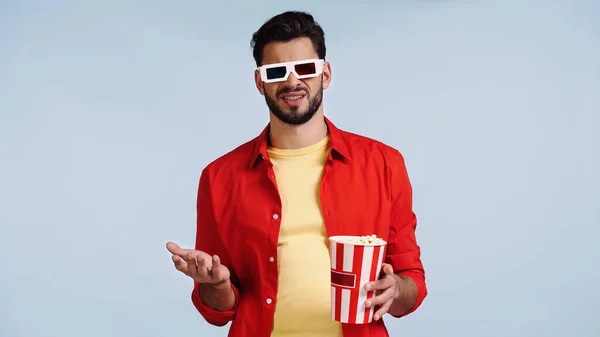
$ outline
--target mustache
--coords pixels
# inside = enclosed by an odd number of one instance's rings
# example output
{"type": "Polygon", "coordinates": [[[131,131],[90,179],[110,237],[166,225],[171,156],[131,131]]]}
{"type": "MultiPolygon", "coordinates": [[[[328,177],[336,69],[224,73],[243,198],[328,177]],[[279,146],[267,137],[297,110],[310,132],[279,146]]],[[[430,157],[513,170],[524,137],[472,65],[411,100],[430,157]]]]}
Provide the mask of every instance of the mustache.
{"type": "Polygon", "coordinates": [[[287,93],[300,91],[304,92],[305,95],[308,96],[308,89],[303,87],[298,86],[293,88],[287,87],[280,88],[276,93],[277,96],[287,93]]]}

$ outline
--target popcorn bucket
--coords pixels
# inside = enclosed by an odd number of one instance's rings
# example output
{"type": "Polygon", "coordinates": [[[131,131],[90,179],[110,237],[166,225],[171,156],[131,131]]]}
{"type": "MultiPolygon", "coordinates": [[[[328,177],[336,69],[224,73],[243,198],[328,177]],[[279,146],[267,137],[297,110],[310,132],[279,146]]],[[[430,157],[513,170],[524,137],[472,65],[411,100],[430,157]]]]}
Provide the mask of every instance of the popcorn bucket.
{"type": "Polygon", "coordinates": [[[366,291],[364,287],[366,283],[378,280],[381,269],[386,248],[386,242],[374,236],[333,236],[329,238],[331,263],[331,309],[332,319],[341,323],[364,324],[372,322],[375,309],[365,307],[365,300],[374,297],[374,291],[366,291]]]}

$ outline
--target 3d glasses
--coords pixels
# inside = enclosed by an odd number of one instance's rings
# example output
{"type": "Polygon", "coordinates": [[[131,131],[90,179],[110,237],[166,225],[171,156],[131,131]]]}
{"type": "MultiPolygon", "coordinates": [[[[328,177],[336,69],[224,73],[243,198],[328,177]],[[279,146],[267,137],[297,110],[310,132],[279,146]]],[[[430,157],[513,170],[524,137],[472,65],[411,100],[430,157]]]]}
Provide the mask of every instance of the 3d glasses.
{"type": "Polygon", "coordinates": [[[258,68],[260,72],[261,80],[266,83],[269,83],[282,81],[286,81],[290,73],[293,73],[297,79],[301,79],[315,77],[322,73],[325,61],[322,59],[310,59],[308,60],[303,60],[271,64],[264,65],[258,68]]]}

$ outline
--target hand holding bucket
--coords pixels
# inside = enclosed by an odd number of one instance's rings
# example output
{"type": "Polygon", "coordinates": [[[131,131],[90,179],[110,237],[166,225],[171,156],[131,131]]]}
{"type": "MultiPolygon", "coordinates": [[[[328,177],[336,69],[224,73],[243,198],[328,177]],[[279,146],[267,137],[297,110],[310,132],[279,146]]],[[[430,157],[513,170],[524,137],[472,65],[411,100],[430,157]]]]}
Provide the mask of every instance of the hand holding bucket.
{"type": "Polygon", "coordinates": [[[365,308],[365,300],[374,297],[374,291],[365,290],[366,284],[377,280],[381,270],[386,248],[386,241],[372,236],[333,236],[329,238],[331,257],[331,308],[332,319],[341,323],[364,324],[372,322],[375,308],[365,308]]]}

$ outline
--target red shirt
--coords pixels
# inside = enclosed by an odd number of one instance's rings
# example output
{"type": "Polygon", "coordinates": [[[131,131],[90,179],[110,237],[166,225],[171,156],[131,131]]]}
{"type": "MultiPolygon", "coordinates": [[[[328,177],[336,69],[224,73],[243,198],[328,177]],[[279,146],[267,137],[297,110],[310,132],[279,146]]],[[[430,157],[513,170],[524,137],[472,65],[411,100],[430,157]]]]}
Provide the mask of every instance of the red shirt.
{"type": "MultiPolygon", "coordinates": [[[[232,287],[236,297],[235,309],[225,312],[215,311],[202,303],[195,283],[191,301],[208,323],[219,326],[232,322],[229,333],[231,337],[268,337],[272,332],[278,285],[277,250],[282,208],[274,173],[266,151],[269,125],[259,136],[210,163],[201,173],[197,205],[197,232],[195,249],[219,256],[223,264],[230,269],[232,287]]],[[[330,139],[330,150],[325,165],[320,188],[320,200],[327,235],[368,235],[375,234],[388,242],[385,261],[393,266],[395,272],[413,278],[418,288],[417,302],[407,315],[419,307],[427,293],[423,266],[420,259],[420,250],[415,237],[416,217],[412,209],[412,191],[403,157],[398,151],[380,142],[338,129],[326,118],[330,139]]],[[[389,336],[382,319],[365,325],[342,324],[343,337],[378,337],[389,336]]]]}

